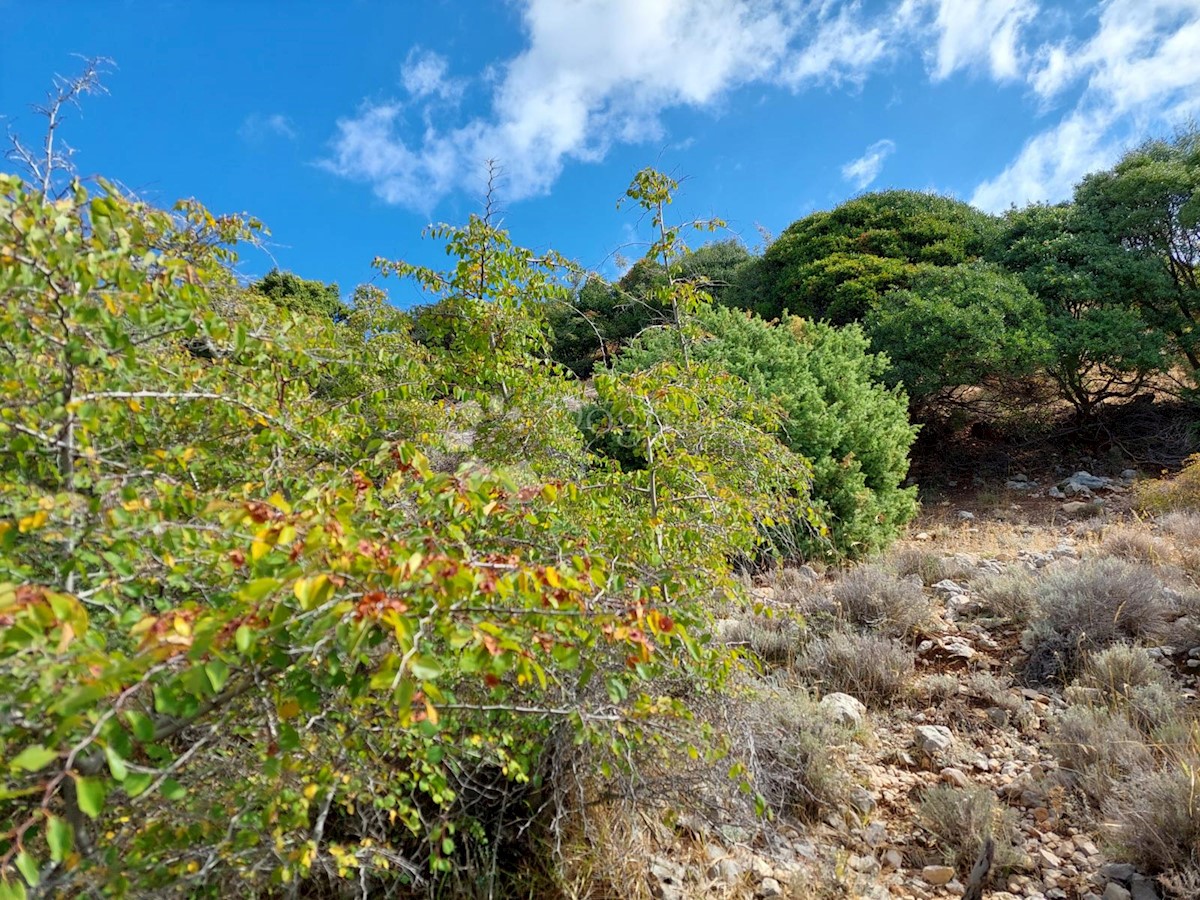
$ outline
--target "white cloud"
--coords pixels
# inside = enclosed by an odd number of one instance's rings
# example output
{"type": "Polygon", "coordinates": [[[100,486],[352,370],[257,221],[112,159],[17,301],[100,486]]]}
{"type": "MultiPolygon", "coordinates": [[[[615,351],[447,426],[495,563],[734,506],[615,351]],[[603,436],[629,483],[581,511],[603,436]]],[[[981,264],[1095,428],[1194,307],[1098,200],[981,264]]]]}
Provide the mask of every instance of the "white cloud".
{"type": "MultiPolygon", "coordinates": [[[[923,54],[934,83],[972,72],[1001,84],[1024,86],[1042,115],[1060,106],[1058,122],[1030,139],[1005,169],[978,185],[972,201],[992,210],[1040,199],[1062,199],[1086,171],[1110,164],[1124,147],[1200,111],[1200,0],[1103,0],[1087,18],[1071,17],[1049,0],[891,0],[884,11],[869,13],[858,0],[510,0],[520,10],[526,42],[522,51],[473,75],[472,83],[490,98],[476,115],[455,120],[467,81],[450,77],[446,59],[426,49],[412,49],[402,65],[399,96],[368,102],[338,122],[324,169],[367,185],[383,200],[428,212],[447,194],[480,184],[485,159],[496,159],[504,169],[506,199],[514,200],[548,191],[568,163],[601,161],[614,145],[664,141],[663,114],[674,108],[716,108],[741,86],[801,91],[815,85],[856,86],[907,48],[923,54]],[[1062,34],[1091,24],[1092,34],[1062,34]]],[[[874,180],[889,149],[875,144],[862,159],[847,164],[843,175],[860,189],[874,180]]]]}
{"type": "Polygon", "coordinates": [[[1012,204],[1065,199],[1085,173],[1111,165],[1125,148],[1151,134],[1161,133],[1200,113],[1200,0],[1109,0],[1101,7],[1095,32],[1083,42],[1064,41],[1041,47],[1037,54],[1039,65],[1029,74],[1029,85],[1044,103],[1060,98],[1069,86],[1083,81],[1083,89],[1075,104],[1057,124],[1028,140],[1014,161],[999,174],[979,185],[971,201],[985,209],[1000,210],[1012,204]]]}
{"type": "Polygon", "coordinates": [[[450,78],[447,73],[448,63],[444,57],[434,52],[414,47],[407,56],[401,70],[401,83],[410,96],[418,101],[435,97],[444,100],[455,100],[460,96],[465,85],[459,80],[450,78]]]}
{"type": "MultiPolygon", "coordinates": [[[[436,128],[426,116],[417,130],[404,115],[405,106],[395,101],[364,104],[355,115],[338,121],[331,154],[321,165],[339,175],[370,184],[381,199],[427,211],[446,193],[477,182],[484,159],[498,159],[506,172],[506,195],[513,200],[547,191],[568,161],[600,161],[613,144],[660,140],[664,135],[660,114],[672,107],[706,107],[718,102],[737,86],[761,82],[796,90],[816,83],[858,83],[888,53],[882,23],[868,21],[858,4],[828,0],[522,0],[527,49],[496,68],[490,113],[454,128],[436,128]]],[[[403,81],[412,97],[430,97],[445,80],[445,64],[440,58],[420,52],[410,57],[403,81]]]]}
{"type": "Polygon", "coordinates": [[[1039,9],[1036,0],[904,0],[898,11],[898,19],[905,27],[931,29],[936,39],[936,46],[929,55],[932,66],[932,77],[937,81],[944,80],[960,69],[974,69],[985,64],[992,77],[998,80],[1011,80],[1021,75],[1024,53],[1021,44],[1021,31],[1037,16],[1039,9]]]}
{"type": "Polygon", "coordinates": [[[867,148],[863,156],[844,165],[841,170],[843,178],[853,183],[856,189],[861,190],[873,182],[878,176],[886,159],[895,151],[895,143],[889,139],[884,139],[874,143],[867,148]]]}
{"type": "Polygon", "coordinates": [[[269,114],[251,113],[243,121],[238,130],[238,134],[241,139],[250,143],[260,143],[271,137],[281,137],[292,141],[298,136],[290,119],[286,116],[280,113],[269,114]]]}

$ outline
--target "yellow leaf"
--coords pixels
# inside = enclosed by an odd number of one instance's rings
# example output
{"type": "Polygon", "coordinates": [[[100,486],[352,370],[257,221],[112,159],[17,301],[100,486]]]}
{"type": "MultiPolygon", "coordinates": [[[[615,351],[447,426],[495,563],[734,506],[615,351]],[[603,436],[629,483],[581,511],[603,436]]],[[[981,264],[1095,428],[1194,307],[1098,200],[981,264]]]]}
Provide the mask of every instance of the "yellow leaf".
{"type": "Polygon", "coordinates": [[[547,567],[545,571],[545,580],[548,585],[554,588],[557,588],[561,586],[561,582],[558,571],[553,567],[547,567]]]}
{"type": "Polygon", "coordinates": [[[318,785],[314,784],[308,784],[303,791],[304,797],[309,800],[313,799],[319,789],[318,785]]]}
{"type": "Polygon", "coordinates": [[[142,408],[140,402],[136,399],[129,399],[128,404],[130,409],[135,412],[140,412],[142,408]]]}
{"type": "Polygon", "coordinates": [[[303,610],[307,611],[318,607],[332,596],[333,586],[326,575],[319,575],[311,578],[298,579],[293,586],[293,591],[303,610]]]}
{"type": "Polygon", "coordinates": [[[292,699],[283,703],[279,708],[278,713],[281,719],[287,720],[296,717],[300,712],[300,705],[296,700],[292,699]]]}
{"type": "Polygon", "coordinates": [[[269,552],[270,546],[263,538],[265,530],[259,532],[252,543],[251,548],[251,557],[252,561],[258,561],[269,552]]]}
{"type": "Polygon", "coordinates": [[[189,637],[192,632],[191,624],[187,620],[177,615],[173,623],[174,630],[181,636],[185,637],[189,637]]]}
{"type": "Polygon", "coordinates": [[[20,532],[24,533],[35,530],[42,527],[49,520],[49,513],[45,510],[40,510],[31,516],[24,517],[19,521],[18,526],[20,532]]]}

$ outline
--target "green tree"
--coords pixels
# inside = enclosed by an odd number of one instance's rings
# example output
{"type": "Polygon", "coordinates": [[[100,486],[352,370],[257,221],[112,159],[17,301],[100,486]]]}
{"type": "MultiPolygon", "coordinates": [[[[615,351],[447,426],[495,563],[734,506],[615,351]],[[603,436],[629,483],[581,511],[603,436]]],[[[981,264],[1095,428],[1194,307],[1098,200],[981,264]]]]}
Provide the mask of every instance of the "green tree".
{"type": "Polygon", "coordinates": [[[551,301],[547,311],[547,320],[551,332],[549,357],[574,372],[580,378],[590,377],[597,367],[606,368],[628,342],[645,328],[655,323],[664,321],[664,311],[641,300],[624,279],[616,286],[597,276],[589,275],[584,278],[569,299],[551,301]]]}
{"type": "MultiPolygon", "coordinates": [[[[812,467],[811,504],[827,530],[825,534],[807,528],[797,531],[798,551],[807,555],[861,556],[886,546],[916,513],[915,489],[902,487],[908,468],[908,451],[917,430],[908,424],[905,394],[882,385],[887,359],[869,352],[867,341],[857,327],[840,329],[790,316],[776,327],[744,312],[715,306],[696,313],[698,332],[692,351],[694,359],[745,381],[759,399],[777,401],[784,414],[776,429],[780,439],[812,467]]],[[[661,332],[649,331],[632,343],[617,365],[618,372],[635,372],[678,357],[675,343],[661,332]]]]}
{"type": "Polygon", "coordinates": [[[1073,203],[1053,206],[1037,205],[1009,212],[992,258],[1017,275],[1044,306],[1051,345],[1046,371],[1080,418],[1086,418],[1106,399],[1131,397],[1144,387],[1147,378],[1164,367],[1165,334],[1150,325],[1141,311],[1144,299],[1167,294],[1171,287],[1158,263],[1142,254],[1130,252],[1108,236],[1073,203]]]}
{"type": "Polygon", "coordinates": [[[1200,276],[1196,273],[1200,256],[1200,130],[1193,126],[1169,140],[1153,140],[1126,154],[1112,169],[1086,176],[1075,191],[1075,204],[1108,236],[1133,253],[1149,256],[1158,262],[1170,280],[1170,291],[1149,291],[1139,299],[1146,321],[1172,336],[1172,350],[1185,360],[1196,378],[1200,372],[1200,276]]]}
{"type": "Polygon", "coordinates": [[[762,290],[752,308],[765,318],[779,317],[784,310],[838,324],[863,320],[888,290],[910,286],[914,277],[931,268],[953,266],[982,257],[998,225],[994,218],[959,201],[929,193],[906,191],[888,191],[860,196],[829,211],[815,213],[792,224],[767,249],[755,278],[762,290]]]}
{"type": "Polygon", "coordinates": [[[1018,278],[991,264],[977,263],[941,268],[928,268],[910,279],[910,288],[893,290],[882,296],[864,323],[873,347],[891,360],[890,380],[903,384],[915,409],[922,414],[935,402],[951,396],[960,389],[1032,375],[1046,360],[1050,344],[1043,307],[1018,278]]]}
{"type": "Polygon", "coordinates": [[[274,268],[260,280],[251,284],[250,290],[268,298],[281,307],[310,315],[326,317],[335,321],[342,321],[349,312],[346,306],[341,300],[337,283],[328,284],[315,280],[305,280],[290,272],[283,272],[274,268]]]}

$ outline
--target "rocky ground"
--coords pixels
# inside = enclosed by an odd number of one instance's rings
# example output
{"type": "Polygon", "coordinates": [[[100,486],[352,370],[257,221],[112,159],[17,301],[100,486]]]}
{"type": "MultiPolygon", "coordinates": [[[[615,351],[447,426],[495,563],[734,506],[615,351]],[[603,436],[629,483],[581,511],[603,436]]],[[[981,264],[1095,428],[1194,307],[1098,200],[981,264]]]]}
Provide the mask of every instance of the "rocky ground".
{"type": "MultiPolygon", "coordinates": [[[[781,637],[811,642],[825,615],[840,623],[853,596],[845,574],[795,570],[752,588],[761,606],[753,613],[731,614],[720,626],[728,641],[745,645],[762,661],[760,684],[808,687],[815,709],[851,736],[828,746],[835,781],[826,801],[806,816],[782,815],[760,830],[686,814],[645,865],[649,894],[660,897],[809,897],[928,898],[970,895],[1001,900],[1149,900],[1156,897],[1200,897],[1196,882],[1128,857],[1119,806],[1143,775],[1133,764],[1095,762],[1093,751],[1123,740],[1141,700],[1108,702],[1113,693],[1092,676],[1040,678],[1036,657],[1047,647],[1042,617],[1054,615],[1046,584],[1074,585],[1070,572],[1095,573],[1099,561],[1112,561],[1104,576],[1144,579],[1158,623],[1144,628],[1132,620],[1102,644],[1117,647],[1149,673],[1120,677],[1154,684],[1156,724],[1142,731],[1144,775],[1180,764],[1178,755],[1158,751],[1165,720],[1195,753],[1195,723],[1200,634],[1194,598],[1200,569],[1200,516],[1183,513],[1164,523],[1130,513],[1132,470],[1105,477],[1078,470],[1039,478],[1018,474],[993,484],[951,484],[877,569],[929,607],[917,625],[888,639],[908,652],[912,671],[892,694],[857,697],[836,677],[814,676],[814,668],[779,650],[781,637]],[[996,851],[981,894],[968,881],[987,832],[996,838],[996,851]],[[746,616],[761,618],[766,607],[777,624],[801,616],[798,633],[776,624],[763,631],[746,627],[746,616]],[[1086,718],[1085,710],[1098,727],[1082,739],[1062,724],[1086,718]],[[1011,596],[1040,597],[1022,607],[1011,596]]],[[[885,596],[868,628],[886,633],[891,616],[885,596]]],[[[1181,814],[1200,821],[1200,800],[1192,796],[1181,814]]],[[[1096,633],[1095,624],[1072,634],[1077,644],[1096,633]]],[[[1117,697],[1135,696],[1122,681],[1117,697]]]]}

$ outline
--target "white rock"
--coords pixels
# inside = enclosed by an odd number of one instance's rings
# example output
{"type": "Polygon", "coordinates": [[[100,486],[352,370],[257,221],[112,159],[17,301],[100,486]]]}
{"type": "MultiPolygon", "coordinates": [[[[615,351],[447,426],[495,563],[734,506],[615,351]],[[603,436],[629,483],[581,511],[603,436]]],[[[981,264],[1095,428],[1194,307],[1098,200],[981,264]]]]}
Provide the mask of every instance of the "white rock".
{"type": "Polygon", "coordinates": [[[758,892],[758,896],[766,898],[779,897],[783,895],[782,887],[778,881],[772,877],[768,877],[763,879],[759,886],[758,892]]]}
{"type": "Polygon", "coordinates": [[[953,745],[953,737],[950,731],[945,726],[931,725],[925,725],[916,727],[914,745],[923,753],[929,756],[945,752],[953,745]]]}
{"type": "Polygon", "coordinates": [[[967,593],[967,589],[950,579],[945,579],[938,582],[932,586],[934,591],[948,595],[955,595],[967,593]]]}
{"type": "Polygon", "coordinates": [[[844,693],[837,692],[826,695],[820,702],[819,707],[828,713],[833,720],[840,724],[850,726],[857,726],[861,724],[866,712],[866,707],[862,702],[850,695],[844,693]]]}

